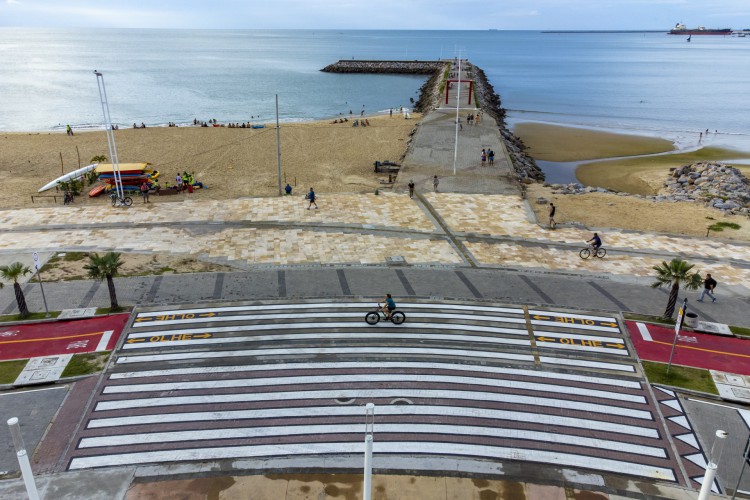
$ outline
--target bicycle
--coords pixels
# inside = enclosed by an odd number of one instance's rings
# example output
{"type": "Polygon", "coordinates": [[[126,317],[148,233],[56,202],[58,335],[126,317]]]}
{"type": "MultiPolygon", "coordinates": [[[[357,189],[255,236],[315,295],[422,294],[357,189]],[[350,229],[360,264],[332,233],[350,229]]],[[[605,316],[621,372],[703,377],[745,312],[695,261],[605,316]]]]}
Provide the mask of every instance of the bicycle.
{"type": "Polygon", "coordinates": [[[389,319],[383,311],[380,304],[378,304],[375,310],[367,313],[365,317],[365,320],[368,324],[373,325],[377,324],[381,319],[381,315],[385,321],[390,321],[395,324],[398,325],[402,324],[406,318],[404,313],[400,311],[396,310],[393,311],[389,319]]]}
{"type": "Polygon", "coordinates": [[[581,259],[587,259],[591,256],[598,258],[604,258],[606,255],[606,250],[602,247],[597,248],[595,252],[593,245],[589,245],[580,251],[579,255],[581,259]]]}
{"type": "Polygon", "coordinates": [[[110,196],[112,206],[124,206],[128,207],[132,205],[133,201],[131,197],[125,196],[121,198],[114,191],[110,196]]]}

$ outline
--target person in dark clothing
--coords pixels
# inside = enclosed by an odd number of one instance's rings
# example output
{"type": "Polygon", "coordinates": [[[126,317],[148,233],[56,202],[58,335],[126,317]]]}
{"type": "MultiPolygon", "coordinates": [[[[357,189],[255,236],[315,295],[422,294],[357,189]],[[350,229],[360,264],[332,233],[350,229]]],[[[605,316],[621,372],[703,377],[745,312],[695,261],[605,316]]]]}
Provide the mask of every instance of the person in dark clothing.
{"type": "Polygon", "coordinates": [[[703,282],[704,286],[703,290],[701,292],[700,297],[696,300],[699,302],[703,302],[704,297],[707,295],[712,298],[712,302],[716,302],[717,299],[713,293],[717,283],[712,277],[710,273],[707,273],[705,278],[703,282]]]}

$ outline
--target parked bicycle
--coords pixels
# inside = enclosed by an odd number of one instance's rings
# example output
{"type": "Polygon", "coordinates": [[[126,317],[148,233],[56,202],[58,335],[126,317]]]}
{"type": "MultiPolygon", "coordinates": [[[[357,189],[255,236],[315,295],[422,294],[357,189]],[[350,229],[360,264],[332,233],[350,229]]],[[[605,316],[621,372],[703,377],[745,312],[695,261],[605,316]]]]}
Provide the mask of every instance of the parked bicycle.
{"type": "Polygon", "coordinates": [[[116,206],[124,206],[128,207],[132,205],[133,201],[129,196],[125,196],[121,198],[118,195],[116,191],[110,194],[111,203],[113,207],[116,206]]]}
{"type": "Polygon", "coordinates": [[[402,324],[406,318],[404,313],[398,310],[394,310],[391,315],[389,319],[383,311],[381,304],[378,304],[375,310],[366,314],[365,319],[366,322],[371,325],[375,325],[382,319],[385,321],[390,321],[395,324],[398,325],[402,324]]]}
{"type": "Polygon", "coordinates": [[[604,258],[606,255],[606,251],[603,247],[599,247],[595,249],[593,245],[589,245],[580,251],[579,255],[581,259],[587,259],[591,256],[600,258],[604,258]]]}

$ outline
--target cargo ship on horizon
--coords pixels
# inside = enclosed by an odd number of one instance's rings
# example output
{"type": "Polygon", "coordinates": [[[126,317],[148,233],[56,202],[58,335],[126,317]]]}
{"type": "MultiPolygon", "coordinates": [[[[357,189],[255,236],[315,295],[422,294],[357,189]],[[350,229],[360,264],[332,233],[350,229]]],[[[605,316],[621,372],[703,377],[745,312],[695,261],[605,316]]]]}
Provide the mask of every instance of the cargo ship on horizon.
{"type": "Polygon", "coordinates": [[[677,23],[673,29],[668,32],[668,34],[677,35],[731,35],[732,31],[731,28],[725,28],[717,29],[705,28],[704,26],[700,26],[694,29],[688,29],[685,25],[681,23],[677,23]]]}

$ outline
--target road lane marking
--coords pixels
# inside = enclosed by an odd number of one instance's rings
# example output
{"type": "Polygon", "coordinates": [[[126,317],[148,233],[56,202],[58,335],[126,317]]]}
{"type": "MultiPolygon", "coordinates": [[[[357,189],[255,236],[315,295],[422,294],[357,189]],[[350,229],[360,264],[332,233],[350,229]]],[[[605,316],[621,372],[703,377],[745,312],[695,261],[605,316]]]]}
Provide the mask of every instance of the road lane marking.
{"type": "MultiPolygon", "coordinates": [[[[744,358],[750,358],[750,355],[746,354],[733,353],[729,352],[713,350],[704,348],[688,346],[686,345],[677,344],[676,347],[684,349],[688,349],[701,351],[711,353],[744,358]]],[[[672,342],[653,341],[654,343],[671,346],[672,342]]]]}
{"type": "MultiPolygon", "coordinates": [[[[475,385],[534,391],[587,396],[604,399],[642,404],[646,404],[647,400],[643,396],[545,383],[493,379],[489,378],[439,375],[411,374],[370,374],[314,375],[261,378],[251,378],[224,380],[186,381],[140,384],[114,385],[105,386],[103,394],[122,394],[142,392],[156,392],[190,390],[201,390],[225,388],[260,387],[269,387],[287,385],[295,385],[373,382],[408,383],[435,383],[475,385]]],[[[349,390],[343,387],[342,391],[349,390]]]]}
{"type": "Polygon", "coordinates": [[[36,342],[53,341],[76,338],[96,336],[96,335],[100,335],[104,332],[96,332],[94,333],[80,334],[65,336],[55,337],[51,337],[32,339],[24,339],[5,341],[0,341],[0,345],[4,344],[23,343],[36,342]]]}
{"type": "MultiPolygon", "coordinates": [[[[70,463],[69,470],[102,467],[180,461],[200,461],[239,458],[270,457],[290,457],[302,453],[306,455],[334,455],[346,454],[357,455],[361,453],[362,444],[357,440],[356,442],[285,444],[151,451],[73,458],[70,463]]],[[[522,449],[523,460],[556,466],[577,467],[674,482],[676,478],[672,469],[624,461],[553,451],[530,449],[522,449]]],[[[392,454],[400,455],[418,450],[422,453],[443,456],[455,456],[482,457],[498,460],[517,460],[519,449],[515,447],[500,447],[454,443],[448,443],[397,441],[393,442],[375,441],[373,451],[379,455],[392,454]]]]}
{"type": "MultiPolygon", "coordinates": [[[[590,376],[515,368],[488,366],[460,365],[452,363],[426,362],[402,362],[382,361],[373,369],[429,369],[453,371],[463,373],[468,373],[516,375],[559,380],[565,380],[600,385],[606,385],[636,389],[641,389],[640,382],[618,378],[594,377],[590,376]]],[[[213,366],[148,370],[133,372],[118,372],[109,374],[109,380],[121,380],[135,378],[147,378],[154,377],[159,378],[178,375],[190,375],[224,373],[234,373],[252,371],[338,370],[345,369],[363,369],[362,363],[356,362],[326,362],[316,363],[292,362],[290,363],[275,363],[271,365],[245,365],[213,366]]]]}
{"type": "MultiPolygon", "coordinates": [[[[203,429],[179,431],[169,431],[82,438],[77,449],[87,448],[196,441],[231,439],[254,439],[270,437],[297,436],[310,435],[362,434],[362,427],[358,424],[314,424],[261,427],[245,427],[221,429],[203,429]]],[[[404,433],[481,436],[490,438],[539,441],[549,443],[588,447],[661,458],[667,458],[666,452],[663,448],[588,437],[583,436],[540,431],[477,426],[464,426],[444,424],[410,424],[406,427],[402,424],[378,423],[378,433],[399,434],[404,433]]]]}
{"type": "Polygon", "coordinates": [[[652,342],[654,340],[651,336],[647,326],[643,323],[637,321],[636,325],[644,341],[652,342]]]}
{"type": "Polygon", "coordinates": [[[110,340],[114,332],[113,330],[109,330],[104,332],[94,352],[106,351],[110,340]]]}

